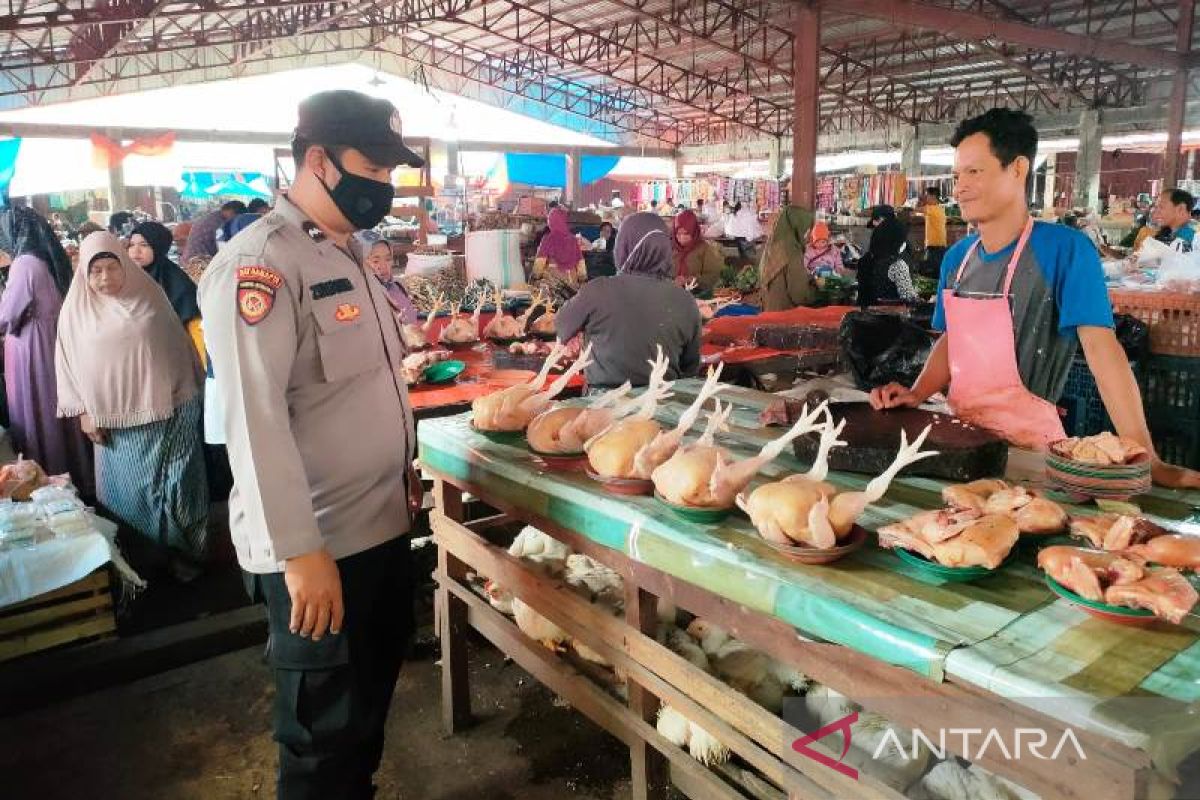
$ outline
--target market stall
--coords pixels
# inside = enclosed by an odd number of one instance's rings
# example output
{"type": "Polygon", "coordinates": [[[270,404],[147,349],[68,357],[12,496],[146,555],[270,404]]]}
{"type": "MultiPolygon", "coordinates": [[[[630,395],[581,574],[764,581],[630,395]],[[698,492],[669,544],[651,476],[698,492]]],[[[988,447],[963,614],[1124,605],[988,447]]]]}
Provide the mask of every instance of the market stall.
{"type": "MultiPolygon", "coordinates": [[[[475,629],[578,709],[631,746],[635,797],[660,797],[667,775],[691,797],[794,796],[900,797],[904,789],[864,767],[853,777],[835,766],[845,754],[837,737],[798,728],[786,702],[780,717],[668,649],[655,638],[659,597],[708,621],[898,727],[922,730],[936,743],[939,730],[971,730],[980,736],[943,738],[946,759],[957,755],[1045,797],[1151,797],[1174,779],[1177,766],[1200,745],[1188,708],[1199,698],[1195,685],[1200,627],[1191,615],[1180,625],[1124,626],[1091,615],[1053,594],[1025,547],[991,575],[970,584],[937,579],[870,541],[845,559],[825,566],[794,563],[760,537],[745,518],[735,515],[713,524],[686,520],[652,497],[612,495],[582,472],[550,470],[519,441],[502,443],[475,431],[467,415],[422,423],[418,432],[422,467],[435,478],[437,507],[432,519],[439,551],[438,596],[443,653],[443,710],[448,730],[459,731],[471,718],[465,651],[468,629],[475,629]],[[532,564],[506,553],[502,526],[508,519],[528,523],[619,574],[624,590],[623,619],[581,598],[532,564]],[[543,648],[469,587],[468,572],[492,579],[593,654],[590,668],[543,648]],[[666,738],[654,720],[660,701],[677,710],[739,757],[719,770],[708,770],[666,738]],[[1083,758],[1012,758],[980,746],[983,732],[1010,744],[1023,731],[1039,731],[1052,746],[1068,738],[1076,741],[1083,758]],[[586,678],[599,660],[627,678],[627,704],[586,678]],[[504,515],[464,524],[464,492],[504,515]]],[[[941,505],[942,479],[903,477],[857,520],[869,532],[941,505]]],[[[760,415],[777,399],[764,393],[732,388],[720,396],[733,404],[732,428],[720,443],[742,458],[776,435],[760,425],[760,415]]],[[[1199,495],[1157,489],[1137,498],[1142,513],[1159,523],[1188,530],[1199,495]]],[[[702,388],[696,381],[679,381],[669,402],[658,405],[657,421],[672,426],[702,388]]],[[[762,477],[773,481],[809,466],[784,454],[762,469],[762,477]]],[[[825,479],[842,491],[863,490],[868,476],[834,472],[825,479]]],[[[1014,454],[1009,469],[1025,479],[1041,474],[1039,466],[1014,454]]],[[[1095,513],[1069,504],[1071,514],[1095,513]]]]}

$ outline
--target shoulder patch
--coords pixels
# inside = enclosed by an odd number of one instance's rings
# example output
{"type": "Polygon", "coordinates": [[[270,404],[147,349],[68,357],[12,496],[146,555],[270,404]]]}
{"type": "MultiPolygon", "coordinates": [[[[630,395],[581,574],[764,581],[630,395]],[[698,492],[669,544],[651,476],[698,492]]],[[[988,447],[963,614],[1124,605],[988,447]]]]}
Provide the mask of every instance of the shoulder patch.
{"type": "Polygon", "coordinates": [[[240,266],[237,271],[237,298],[239,314],[246,324],[254,325],[266,318],[273,306],[277,290],[283,286],[284,278],[278,271],[262,265],[240,266]]]}

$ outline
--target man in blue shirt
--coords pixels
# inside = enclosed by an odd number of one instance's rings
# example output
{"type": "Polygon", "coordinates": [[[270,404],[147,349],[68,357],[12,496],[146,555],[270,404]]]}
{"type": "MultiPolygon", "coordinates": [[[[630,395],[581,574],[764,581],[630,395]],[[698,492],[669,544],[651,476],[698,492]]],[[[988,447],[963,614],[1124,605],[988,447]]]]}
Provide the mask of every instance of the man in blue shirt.
{"type": "Polygon", "coordinates": [[[1164,243],[1169,244],[1177,240],[1181,241],[1186,245],[1184,249],[1188,251],[1192,248],[1196,230],[1192,217],[1195,199],[1191,193],[1181,189],[1174,189],[1161,192],[1152,209],[1152,221],[1161,227],[1154,237],[1164,243]]]}
{"type": "MultiPolygon", "coordinates": [[[[979,232],[959,242],[947,252],[942,267],[933,326],[946,332],[933,348],[924,370],[911,388],[894,383],[874,389],[871,398],[874,408],[915,407],[946,388],[954,412],[1025,446],[1042,447],[1063,433],[1052,405],[1061,394],[1071,362],[1080,344],[1117,432],[1153,451],[1138,386],[1113,329],[1112,313],[1097,252],[1085,235],[1068,227],[1032,221],[1027,208],[1027,184],[1037,148],[1037,133],[1027,113],[1004,109],[995,109],[960,124],[950,142],[955,149],[955,196],[964,217],[979,232]]],[[[1162,485],[1200,487],[1200,474],[1166,464],[1154,457],[1154,479],[1162,485]]]]}

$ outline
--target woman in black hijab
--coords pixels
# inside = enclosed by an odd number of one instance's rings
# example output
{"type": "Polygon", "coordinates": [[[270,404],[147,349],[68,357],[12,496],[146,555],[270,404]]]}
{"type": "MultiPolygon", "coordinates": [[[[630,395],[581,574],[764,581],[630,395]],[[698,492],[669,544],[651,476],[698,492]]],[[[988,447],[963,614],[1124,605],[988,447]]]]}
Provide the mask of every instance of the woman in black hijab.
{"type": "Polygon", "coordinates": [[[858,304],[863,308],[883,302],[900,300],[903,294],[888,273],[896,262],[902,260],[901,253],[907,241],[908,229],[897,217],[893,206],[881,205],[873,208],[869,224],[872,231],[867,251],[857,264],[858,304]]]}
{"type": "Polygon", "coordinates": [[[147,221],[135,226],[130,235],[128,251],[131,260],[146,271],[164,291],[170,304],[187,330],[202,365],[206,365],[206,359],[196,285],[178,265],[167,258],[174,239],[169,229],[157,222],[147,221]]]}

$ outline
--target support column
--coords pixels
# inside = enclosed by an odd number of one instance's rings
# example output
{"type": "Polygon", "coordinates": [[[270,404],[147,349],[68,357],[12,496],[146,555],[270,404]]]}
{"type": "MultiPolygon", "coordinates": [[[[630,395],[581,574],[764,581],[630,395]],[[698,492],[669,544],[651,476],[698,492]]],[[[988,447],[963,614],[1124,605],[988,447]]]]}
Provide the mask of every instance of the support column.
{"type": "Polygon", "coordinates": [[[922,146],[922,142],[918,125],[912,125],[904,128],[901,133],[901,169],[909,179],[921,176],[921,163],[920,158],[922,146]]]}
{"type": "Polygon", "coordinates": [[[808,0],[793,6],[794,113],[792,126],[793,138],[793,159],[790,188],[790,205],[810,209],[815,209],[815,163],[817,151],[819,85],[820,9],[815,0],[808,0]]]}
{"type": "Polygon", "coordinates": [[[566,187],[564,195],[564,201],[573,207],[577,207],[581,198],[582,180],[581,166],[582,158],[578,151],[569,151],[566,156],[566,187]]]}
{"type": "Polygon", "coordinates": [[[1092,211],[1099,212],[1101,208],[1099,193],[1100,185],[1100,172],[1102,149],[1099,109],[1088,109],[1081,112],[1079,131],[1080,142],[1076,168],[1075,206],[1083,206],[1092,211]]]}
{"type": "Polygon", "coordinates": [[[1194,179],[1195,171],[1195,157],[1196,153],[1195,149],[1189,149],[1187,152],[1185,165],[1184,178],[1188,180],[1194,179]]]}
{"type": "MultiPolygon", "coordinates": [[[[110,208],[110,214],[127,208],[126,186],[124,178],[123,163],[118,163],[109,167],[108,172],[108,185],[110,208]]],[[[105,134],[112,140],[119,143],[123,142],[121,130],[109,129],[105,134]]]]}
{"type": "Polygon", "coordinates": [[[768,173],[772,179],[778,179],[783,176],[784,166],[784,162],[782,148],[782,137],[777,136],[772,138],[769,148],[768,159],[768,173]]]}
{"type": "MultiPolygon", "coordinates": [[[[1171,97],[1168,113],[1168,137],[1163,165],[1163,189],[1170,189],[1175,187],[1179,178],[1180,155],[1190,72],[1184,67],[1179,67],[1173,76],[1171,97]]],[[[1185,57],[1190,53],[1194,15],[1194,0],[1178,0],[1179,20],[1177,27],[1176,51],[1185,57]]]]}
{"type": "Polygon", "coordinates": [[[1046,161],[1045,184],[1043,199],[1043,218],[1052,219],[1056,217],[1057,213],[1055,209],[1056,184],[1056,175],[1057,153],[1049,153],[1046,161]]]}

